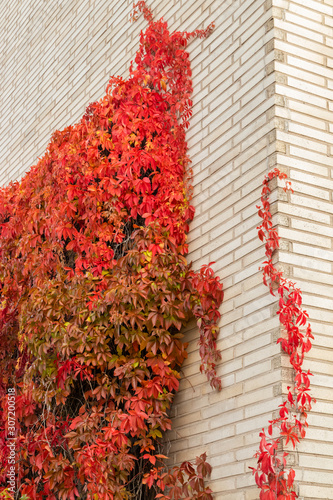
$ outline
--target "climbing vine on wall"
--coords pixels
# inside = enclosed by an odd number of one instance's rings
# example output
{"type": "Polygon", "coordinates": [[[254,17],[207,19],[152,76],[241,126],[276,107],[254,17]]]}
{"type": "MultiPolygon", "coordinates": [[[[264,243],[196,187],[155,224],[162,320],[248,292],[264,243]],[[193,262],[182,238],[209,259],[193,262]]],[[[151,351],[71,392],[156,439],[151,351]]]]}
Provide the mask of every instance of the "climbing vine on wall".
{"type": "Polygon", "coordinates": [[[135,5],[134,18],[142,11],[148,22],[128,78],[112,77],[102,99],[89,105],[80,123],[54,133],[45,154],[23,178],[0,190],[0,397],[0,478],[3,492],[8,487],[9,437],[13,426],[9,424],[8,387],[15,393],[16,494],[39,500],[86,499],[213,498],[203,479],[211,471],[204,454],[194,464],[187,462],[171,471],[164,470],[160,443],[163,433],[171,427],[169,412],[179,382],[181,365],[186,356],[186,344],[180,331],[192,315],[197,319],[200,332],[201,371],[206,374],[213,388],[222,387],[214,366],[221,356],[216,347],[218,312],[223,296],[222,286],[209,265],[194,273],[185,257],[188,251],[186,237],[195,210],[191,205],[190,171],[185,134],[191,112],[192,81],[187,44],[192,37],[206,37],[212,29],[170,33],[164,20],[154,21],[144,1],[135,5]]]}
{"type": "Polygon", "coordinates": [[[260,489],[260,500],[291,500],[297,497],[294,484],[295,474],[294,469],[286,470],[286,458],[288,453],[283,451],[283,446],[289,443],[295,448],[300,438],[304,438],[307,426],[307,413],[311,410],[313,399],[310,393],[310,370],[304,371],[302,366],[305,354],[311,349],[311,341],[313,337],[307,313],[302,307],[302,294],[300,289],[296,287],[295,283],[285,278],[282,271],[278,270],[273,263],[273,252],[279,248],[279,238],[277,230],[273,228],[269,197],[271,191],[269,184],[275,177],[285,182],[284,191],[292,190],[290,182],[286,180],[287,175],[276,168],[264,178],[261,199],[261,206],[257,206],[259,216],[263,219],[258,229],[258,235],[261,241],[265,242],[265,251],[267,259],[262,266],[264,284],[268,286],[272,295],[278,294],[279,300],[279,308],[277,312],[282,328],[282,337],[278,339],[284,352],[289,356],[289,360],[295,375],[293,387],[287,387],[288,392],[287,399],[281,404],[277,418],[270,420],[267,435],[264,428],[260,434],[260,447],[256,455],[258,459],[257,468],[252,468],[255,475],[256,483],[260,489]]]}

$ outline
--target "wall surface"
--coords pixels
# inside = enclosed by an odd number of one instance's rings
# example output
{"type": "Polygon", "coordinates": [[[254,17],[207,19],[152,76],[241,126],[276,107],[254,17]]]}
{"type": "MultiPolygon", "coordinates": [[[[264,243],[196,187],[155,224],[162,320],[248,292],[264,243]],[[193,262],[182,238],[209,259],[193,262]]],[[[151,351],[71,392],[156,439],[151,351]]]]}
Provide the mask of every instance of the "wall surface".
{"type": "MultiPolygon", "coordinates": [[[[194,40],[189,47],[193,70],[194,106],[188,141],[194,174],[194,204],[196,212],[189,237],[190,257],[196,270],[202,264],[215,260],[214,269],[223,281],[225,290],[219,344],[223,358],[218,368],[223,387],[221,393],[213,392],[199,371],[198,332],[192,323],[185,333],[189,344],[189,356],[183,368],[184,376],[173,409],[173,430],[168,436],[168,452],[172,462],[177,463],[206,451],[213,468],[211,484],[217,500],[255,500],[259,495],[248,467],[255,466],[254,454],[259,442],[259,431],[265,427],[282,401],[292,374],[275,341],[280,335],[276,301],[264,287],[258,267],[264,258],[264,251],[257,237],[256,227],[259,223],[256,206],[259,202],[262,178],[271,168],[278,166],[287,172],[293,181],[294,193],[286,195],[279,186],[273,191],[272,208],[282,241],[279,261],[285,272],[301,286],[316,338],[306,366],[313,372],[314,395],[318,400],[310,416],[307,437],[288,458],[296,467],[301,500],[333,499],[333,300],[332,296],[333,266],[333,148],[332,144],[333,92],[333,0],[155,0],[150,3],[156,18],[163,16],[171,29],[191,30],[205,26],[214,20],[217,28],[207,40],[194,40]]],[[[133,3],[128,0],[2,0],[0,24],[0,159],[0,185],[20,178],[44,151],[52,133],[78,120],[90,102],[102,96],[110,75],[128,75],[129,64],[137,49],[139,32],[146,26],[142,16],[134,25],[128,22],[133,3]]]]}
{"type": "Polygon", "coordinates": [[[333,205],[332,201],[333,179],[333,105],[333,1],[299,0],[295,1],[273,0],[274,9],[276,94],[278,101],[276,108],[276,136],[279,146],[276,159],[278,166],[286,170],[293,183],[294,192],[288,200],[280,200],[278,206],[280,217],[279,233],[283,242],[283,249],[279,255],[279,260],[303,291],[304,304],[309,314],[315,338],[313,349],[309,353],[306,365],[314,375],[312,382],[314,396],[318,400],[308,418],[309,426],[306,440],[302,441],[294,458],[298,471],[300,497],[308,499],[333,499],[333,292],[333,205]]]}

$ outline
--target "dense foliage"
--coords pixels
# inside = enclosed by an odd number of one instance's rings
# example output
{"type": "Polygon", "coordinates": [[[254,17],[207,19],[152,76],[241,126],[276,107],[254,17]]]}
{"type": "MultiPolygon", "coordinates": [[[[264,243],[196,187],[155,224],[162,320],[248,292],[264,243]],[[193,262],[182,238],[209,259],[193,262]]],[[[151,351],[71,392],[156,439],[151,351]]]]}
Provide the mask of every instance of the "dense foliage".
{"type": "Polygon", "coordinates": [[[296,287],[295,283],[285,278],[282,271],[278,270],[273,263],[273,254],[279,247],[279,237],[277,231],[273,226],[269,198],[271,190],[269,184],[275,178],[285,182],[284,191],[291,190],[291,184],[286,179],[286,174],[276,168],[264,178],[261,199],[262,205],[257,207],[259,216],[263,219],[258,229],[258,235],[261,241],[265,242],[265,251],[267,259],[262,266],[264,284],[268,286],[272,295],[279,294],[279,308],[277,312],[282,328],[282,337],[278,339],[283,351],[287,354],[295,375],[293,387],[287,387],[288,391],[287,400],[280,405],[278,417],[269,422],[268,437],[264,429],[260,434],[260,448],[256,455],[258,459],[258,465],[253,471],[257,485],[260,489],[260,500],[292,500],[297,497],[294,484],[295,474],[294,469],[286,470],[286,458],[288,453],[282,450],[290,442],[295,448],[300,438],[304,438],[307,426],[307,413],[311,408],[313,401],[310,391],[310,370],[304,371],[302,366],[305,354],[311,349],[311,341],[313,337],[307,313],[302,307],[302,294],[300,289],[296,287]]]}
{"type": "Polygon", "coordinates": [[[190,115],[192,85],[187,43],[192,36],[207,37],[212,27],[204,31],[170,33],[164,20],[153,21],[150,11],[141,0],[133,17],[142,10],[149,25],[140,38],[140,45],[128,80],[112,76],[102,100],[89,105],[81,121],[53,135],[45,154],[22,180],[0,190],[0,397],[0,478],[3,491],[6,487],[10,449],[7,437],[14,432],[16,451],[17,494],[39,500],[156,498],[211,498],[210,490],[204,486],[204,477],[211,471],[203,455],[197,459],[196,469],[188,462],[170,472],[164,470],[160,444],[162,433],[170,428],[169,410],[179,385],[180,369],[187,352],[180,331],[191,316],[197,319],[200,331],[201,368],[214,388],[221,388],[214,366],[220,355],[216,348],[218,309],[223,297],[222,287],[209,265],[194,273],[186,259],[187,250],[186,235],[195,211],[191,205],[190,172],[185,133],[190,115]],[[9,408],[15,390],[15,433],[9,423],[9,408]]]}

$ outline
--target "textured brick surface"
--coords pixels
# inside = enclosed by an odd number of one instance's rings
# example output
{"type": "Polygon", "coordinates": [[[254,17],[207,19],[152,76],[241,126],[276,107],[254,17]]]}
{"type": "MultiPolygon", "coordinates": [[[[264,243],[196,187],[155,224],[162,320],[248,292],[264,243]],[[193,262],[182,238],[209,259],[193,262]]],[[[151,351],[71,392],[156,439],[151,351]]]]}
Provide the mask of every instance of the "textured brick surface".
{"type": "MultiPolygon", "coordinates": [[[[279,333],[276,302],[263,285],[258,267],[265,256],[255,232],[259,222],[256,212],[263,176],[271,167],[278,166],[288,173],[293,182],[295,193],[286,197],[282,190],[274,190],[272,210],[282,241],[279,263],[304,290],[304,302],[310,314],[316,339],[306,365],[314,372],[314,394],[318,401],[309,419],[310,427],[307,437],[289,458],[290,464],[295,464],[300,485],[299,491],[301,500],[333,499],[332,457],[333,453],[333,361],[332,266],[333,168],[332,128],[333,106],[333,2],[329,0],[154,0],[151,4],[156,17],[163,15],[171,29],[194,30],[215,20],[216,29],[207,40],[195,40],[190,44],[194,89],[194,111],[188,138],[194,174],[194,200],[196,214],[189,237],[191,259],[195,268],[214,260],[214,268],[223,280],[225,290],[219,342],[223,357],[218,369],[223,385],[222,393],[213,392],[199,371],[198,331],[192,322],[185,333],[189,344],[189,356],[183,368],[183,381],[173,409],[173,430],[168,436],[171,462],[176,463],[205,451],[214,467],[211,482],[216,499],[235,500],[259,499],[248,467],[256,465],[253,456],[259,441],[259,433],[281,402],[292,374],[276,343],[279,333]]],[[[135,25],[128,22],[133,2],[127,0],[14,0],[3,3],[0,21],[0,90],[0,183],[4,184],[21,176],[43,153],[52,133],[79,120],[89,102],[102,96],[110,74],[128,76],[128,67],[138,45],[138,36],[145,23],[141,17],[135,25]]]]}
{"type": "Polygon", "coordinates": [[[280,252],[279,261],[290,266],[291,274],[303,291],[304,304],[310,315],[315,337],[314,346],[309,355],[305,366],[313,372],[313,394],[317,401],[309,418],[309,427],[306,440],[301,443],[295,456],[296,476],[300,480],[299,495],[304,500],[333,498],[333,471],[331,464],[333,436],[332,431],[333,368],[332,339],[333,334],[332,293],[333,234],[332,230],[333,200],[332,195],[333,161],[331,148],[332,140],[332,121],[333,115],[331,109],[333,69],[329,62],[332,55],[332,24],[333,4],[329,1],[291,1],[273,0],[274,5],[281,6],[282,17],[273,21],[280,36],[275,40],[275,46],[284,53],[283,63],[275,62],[277,82],[276,94],[281,97],[282,106],[276,106],[276,115],[284,119],[286,126],[284,132],[277,131],[277,138],[285,144],[285,154],[278,154],[277,165],[285,170],[293,182],[294,194],[290,195],[287,203],[278,203],[278,210],[288,218],[288,227],[280,227],[280,235],[288,246],[288,252],[280,252]]]}

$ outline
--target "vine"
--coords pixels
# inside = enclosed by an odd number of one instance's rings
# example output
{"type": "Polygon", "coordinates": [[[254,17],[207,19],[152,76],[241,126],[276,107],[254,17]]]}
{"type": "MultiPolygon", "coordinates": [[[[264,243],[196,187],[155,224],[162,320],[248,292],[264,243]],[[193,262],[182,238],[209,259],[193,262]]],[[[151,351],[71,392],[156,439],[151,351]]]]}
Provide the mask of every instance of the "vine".
{"type": "Polygon", "coordinates": [[[170,33],[164,20],[155,21],[143,0],[134,5],[134,20],[141,11],[149,25],[140,37],[140,45],[128,80],[112,76],[102,99],[89,105],[80,122],[54,133],[44,155],[22,180],[0,190],[0,337],[2,349],[0,353],[0,478],[3,495],[40,500],[67,500],[178,498],[211,499],[211,490],[204,485],[204,478],[211,472],[205,454],[197,458],[195,466],[188,461],[171,471],[165,471],[161,442],[163,433],[172,427],[169,414],[174,395],[179,386],[180,368],[187,354],[180,330],[192,315],[197,319],[200,332],[201,371],[206,374],[213,388],[222,388],[215,367],[221,355],[216,346],[220,305],[223,297],[222,286],[209,265],[194,273],[185,257],[188,252],[186,237],[195,210],[191,205],[191,176],[185,133],[191,113],[192,82],[187,43],[193,37],[206,37],[212,29],[170,33]],[[10,451],[8,441],[9,431],[8,388],[15,392],[16,494],[7,485],[10,451]]]}
{"type": "Polygon", "coordinates": [[[278,417],[268,422],[268,437],[264,429],[260,434],[261,439],[259,449],[256,455],[258,462],[257,468],[252,468],[255,475],[256,483],[260,489],[260,500],[291,500],[297,497],[294,486],[295,470],[285,471],[287,453],[282,451],[284,439],[286,446],[290,441],[294,449],[300,438],[304,438],[307,426],[307,412],[311,410],[313,399],[309,393],[310,389],[310,371],[304,371],[302,367],[304,356],[311,348],[311,342],[313,338],[307,312],[302,308],[302,294],[300,289],[296,287],[295,283],[283,277],[283,273],[275,267],[272,260],[274,251],[279,248],[279,237],[277,231],[273,227],[269,198],[271,191],[269,185],[270,181],[275,178],[285,181],[284,191],[292,190],[291,183],[286,180],[287,175],[276,168],[264,178],[261,199],[261,206],[257,206],[259,215],[262,219],[262,223],[258,227],[258,235],[261,241],[265,242],[265,253],[267,258],[262,267],[264,284],[268,286],[272,295],[277,291],[279,298],[279,309],[277,313],[283,329],[283,336],[277,340],[284,352],[288,354],[290,363],[294,371],[295,375],[293,387],[287,387],[288,392],[287,399],[281,404],[278,417]]]}

